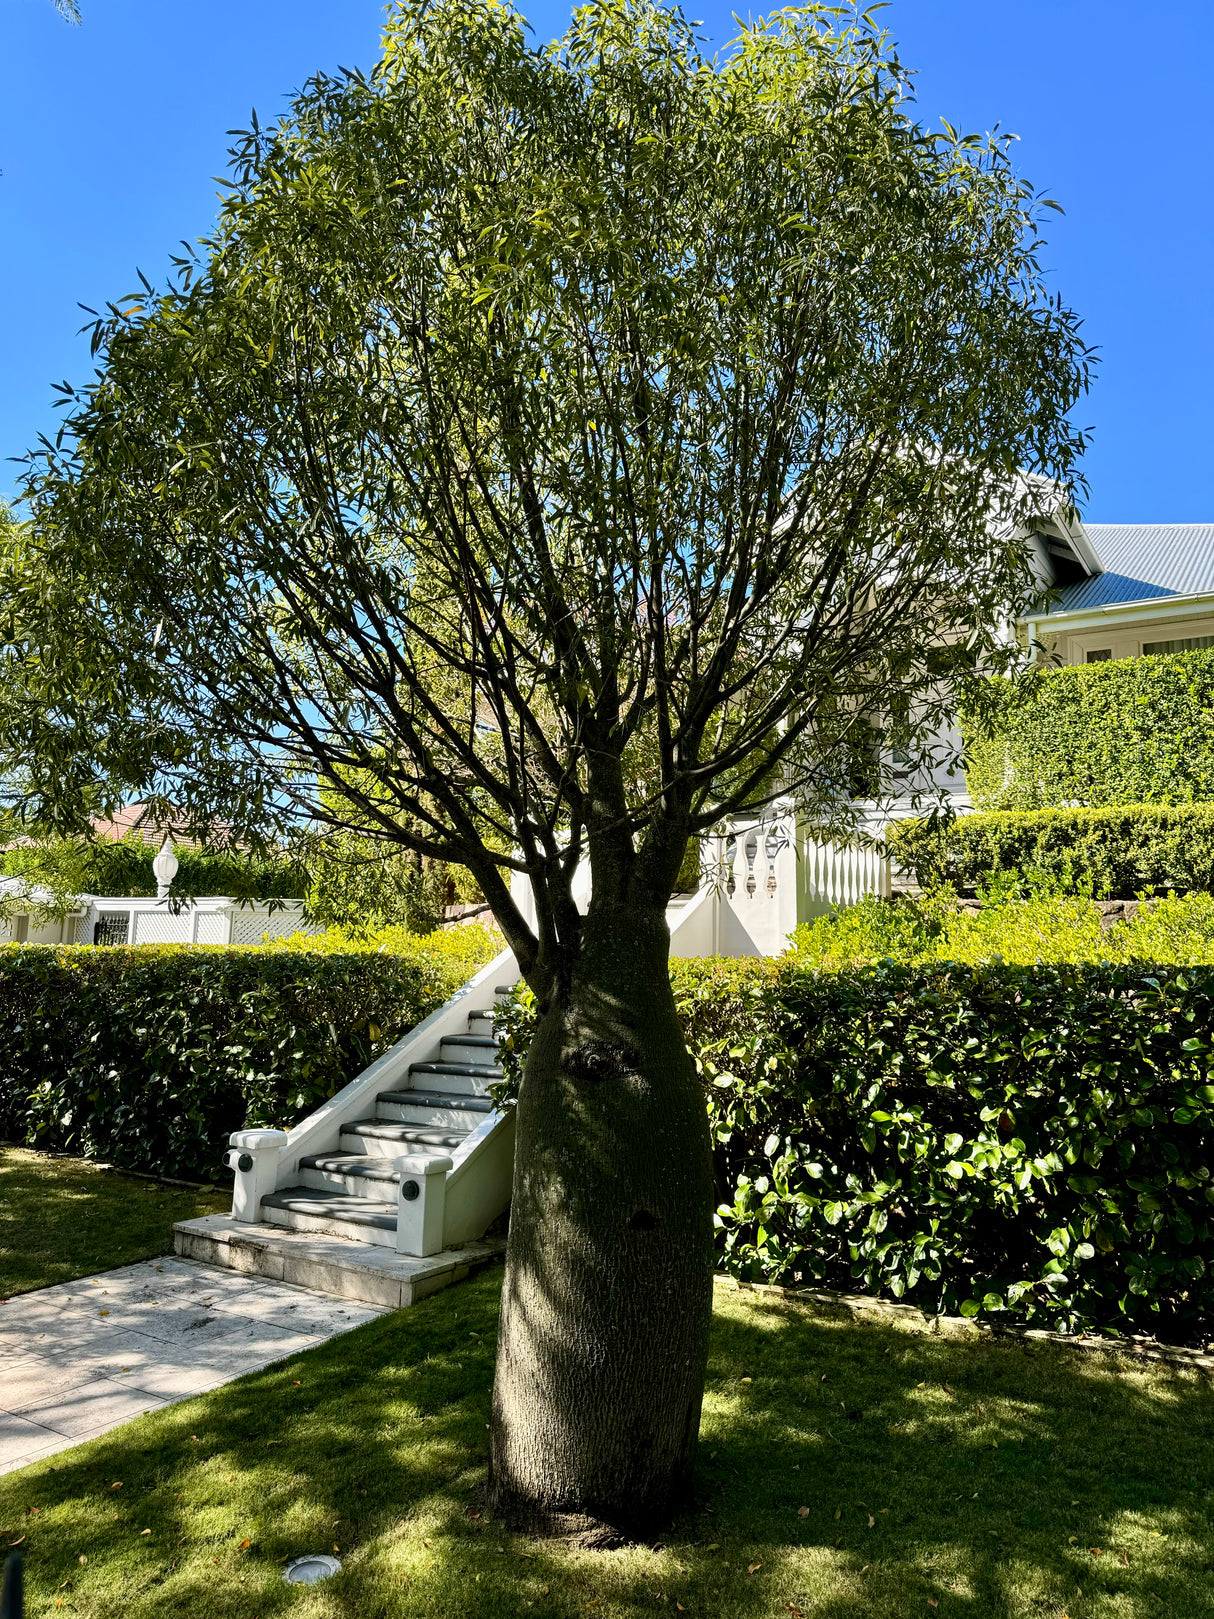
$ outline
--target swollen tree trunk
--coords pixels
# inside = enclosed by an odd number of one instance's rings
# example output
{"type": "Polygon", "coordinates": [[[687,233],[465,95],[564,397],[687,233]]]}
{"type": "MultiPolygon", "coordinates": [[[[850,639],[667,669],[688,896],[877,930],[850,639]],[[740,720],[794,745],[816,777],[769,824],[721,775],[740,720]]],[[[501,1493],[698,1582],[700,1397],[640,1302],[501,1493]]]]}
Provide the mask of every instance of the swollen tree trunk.
{"type": "Polygon", "coordinates": [[[514,1185],[493,1404],[491,1471],[494,1506],[516,1524],[549,1532],[646,1534],[667,1519],[686,1493],[700,1416],[711,1306],[711,1164],[706,1109],[678,1020],[667,971],[669,935],[663,913],[594,903],[584,925],[582,954],[569,982],[555,990],[541,1018],[527,1060],[518,1103],[514,1185]]]}

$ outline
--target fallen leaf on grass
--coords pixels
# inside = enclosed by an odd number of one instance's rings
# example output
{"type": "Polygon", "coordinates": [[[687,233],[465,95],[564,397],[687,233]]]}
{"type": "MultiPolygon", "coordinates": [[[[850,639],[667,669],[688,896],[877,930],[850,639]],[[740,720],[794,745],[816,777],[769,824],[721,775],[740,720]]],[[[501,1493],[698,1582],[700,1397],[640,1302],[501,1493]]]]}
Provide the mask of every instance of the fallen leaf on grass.
{"type": "Polygon", "coordinates": [[[1097,1556],[1103,1555],[1103,1549],[1096,1547],[1090,1547],[1089,1550],[1092,1555],[1097,1556]]]}
{"type": "Polygon", "coordinates": [[[841,1509],[837,1508],[834,1514],[834,1519],[837,1521],[841,1518],[841,1509]]]}
{"type": "Polygon", "coordinates": [[[141,1536],[147,1536],[151,1534],[150,1528],[142,1530],[140,1533],[141,1536]]]}
{"type": "Polygon", "coordinates": [[[16,1540],[9,1543],[9,1547],[14,1547],[24,1543],[26,1536],[23,1536],[16,1540]]]}
{"type": "Polygon", "coordinates": [[[802,1518],[809,1516],[810,1512],[810,1508],[807,1506],[801,1506],[798,1510],[797,1515],[802,1518]]]}
{"type": "Polygon", "coordinates": [[[938,1607],[938,1600],[929,1598],[927,1600],[929,1606],[932,1606],[933,1608],[938,1607]]]}
{"type": "Polygon", "coordinates": [[[740,1381],[745,1384],[749,1384],[753,1381],[751,1377],[745,1375],[740,1381]]]}
{"type": "Polygon", "coordinates": [[[240,1543],[240,1545],[238,1549],[243,1550],[247,1549],[251,1544],[251,1539],[247,1537],[240,1543]]]}
{"type": "Polygon", "coordinates": [[[713,1542],[707,1545],[705,1549],[707,1551],[714,1551],[720,1549],[720,1543],[713,1542]]]}
{"type": "Polygon", "coordinates": [[[747,1566],[747,1574],[752,1575],[759,1570],[762,1566],[761,1562],[755,1562],[747,1566]]]}
{"type": "Polygon", "coordinates": [[[873,1515],[869,1514],[867,1526],[871,1529],[875,1526],[875,1519],[873,1515]]]}

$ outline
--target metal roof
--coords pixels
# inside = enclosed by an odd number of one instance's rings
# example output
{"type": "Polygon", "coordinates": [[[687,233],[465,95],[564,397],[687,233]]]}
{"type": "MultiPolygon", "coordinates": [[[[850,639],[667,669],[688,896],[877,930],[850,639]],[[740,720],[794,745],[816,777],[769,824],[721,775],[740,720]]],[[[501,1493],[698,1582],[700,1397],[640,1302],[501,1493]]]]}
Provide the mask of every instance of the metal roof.
{"type": "Polygon", "coordinates": [[[1208,524],[1084,524],[1084,530],[1106,570],[1091,578],[1063,587],[1051,612],[1077,612],[1104,606],[1214,590],[1214,523],[1208,524]]]}

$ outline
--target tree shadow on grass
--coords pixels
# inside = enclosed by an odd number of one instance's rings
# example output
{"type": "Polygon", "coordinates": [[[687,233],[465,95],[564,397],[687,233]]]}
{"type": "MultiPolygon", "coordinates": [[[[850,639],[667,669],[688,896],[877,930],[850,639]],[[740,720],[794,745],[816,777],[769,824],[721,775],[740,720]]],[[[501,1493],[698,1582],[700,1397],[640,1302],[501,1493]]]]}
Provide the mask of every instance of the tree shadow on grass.
{"type": "Polygon", "coordinates": [[[0,1147],[0,1297],[13,1296],[171,1251],[174,1222],[227,1208],[228,1196],[218,1187],[214,1191],[177,1188],[104,1170],[82,1159],[53,1156],[13,1147],[0,1147]]]}
{"type": "Polygon", "coordinates": [[[806,1574],[800,1589],[779,1592],[782,1601],[833,1617],[893,1613],[1192,1615],[1214,1613],[1214,1383],[1208,1374],[1090,1350],[941,1333],[897,1323],[870,1322],[775,1295],[720,1292],[703,1436],[706,1504],[719,1541],[746,1543],[761,1560],[766,1548],[787,1548],[787,1560],[806,1574]],[[813,1569],[823,1561],[845,1578],[828,1594],[813,1569]]]}
{"type": "Polygon", "coordinates": [[[719,1289],[695,1507],[673,1526],[664,1546],[592,1552],[512,1535],[485,1514],[483,1496],[499,1277],[495,1271],[208,1395],[129,1425],[81,1449],[0,1480],[0,1524],[6,1543],[26,1534],[31,1613],[52,1612],[59,1598],[100,1619],[180,1615],[267,1619],[271,1614],[357,1616],[677,1613],[708,1615],[810,1614],[826,1619],[909,1615],[1191,1616],[1213,1612],[1214,1389],[1205,1375],[1049,1347],[936,1336],[881,1322],[867,1324],[775,1295],[719,1289]],[[343,1573],[308,1593],[282,1583],[287,1559],[338,1547],[343,1573]]]}

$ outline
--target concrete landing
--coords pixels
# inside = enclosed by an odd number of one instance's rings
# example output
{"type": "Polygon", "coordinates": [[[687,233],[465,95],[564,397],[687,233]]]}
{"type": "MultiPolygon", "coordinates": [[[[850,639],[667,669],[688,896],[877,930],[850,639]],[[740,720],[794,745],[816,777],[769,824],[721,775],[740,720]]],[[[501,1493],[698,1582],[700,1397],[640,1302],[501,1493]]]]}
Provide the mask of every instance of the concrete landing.
{"type": "Polygon", "coordinates": [[[165,1257],[16,1296],[0,1304],[0,1475],[98,1436],[131,1419],[210,1390],[243,1375],[310,1348],[384,1313],[378,1308],[331,1299],[275,1281],[214,1269],[185,1259],[165,1257]]]}
{"type": "Polygon", "coordinates": [[[486,1239],[424,1258],[400,1255],[391,1249],[263,1224],[242,1224],[225,1215],[210,1215],[174,1225],[174,1250],[178,1255],[249,1276],[260,1276],[313,1291],[389,1309],[405,1307],[461,1279],[505,1253],[505,1238],[486,1239]]]}

